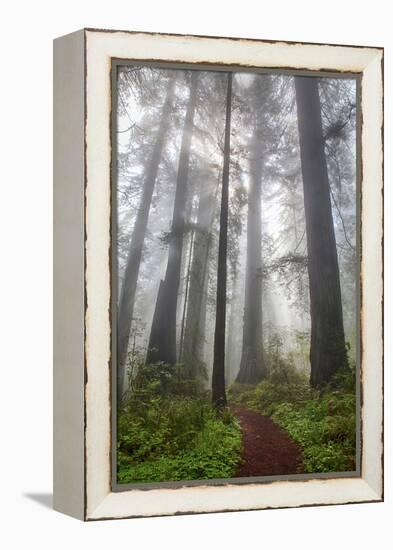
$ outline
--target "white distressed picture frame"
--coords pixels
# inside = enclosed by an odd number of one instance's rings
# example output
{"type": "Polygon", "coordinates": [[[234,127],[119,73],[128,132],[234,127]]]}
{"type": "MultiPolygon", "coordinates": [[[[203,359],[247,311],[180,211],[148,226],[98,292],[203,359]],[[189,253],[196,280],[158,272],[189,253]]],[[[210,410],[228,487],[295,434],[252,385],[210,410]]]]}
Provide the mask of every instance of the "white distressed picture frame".
{"type": "Polygon", "coordinates": [[[54,49],[54,152],[55,220],[54,441],[54,509],[84,520],[164,515],[379,501],[383,499],[383,261],[382,252],[383,230],[383,50],[379,48],[276,42],[267,41],[94,30],[87,29],[56,39],[54,49]],[[267,483],[257,483],[185,486],[176,488],[132,489],[114,493],[111,488],[111,285],[110,277],[111,151],[111,59],[125,59],[224,65],[271,69],[360,73],[361,77],[361,144],[362,156],[360,186],[361,200],[361,301],[361,471],[359,477],[275,481],[267,483]]]}

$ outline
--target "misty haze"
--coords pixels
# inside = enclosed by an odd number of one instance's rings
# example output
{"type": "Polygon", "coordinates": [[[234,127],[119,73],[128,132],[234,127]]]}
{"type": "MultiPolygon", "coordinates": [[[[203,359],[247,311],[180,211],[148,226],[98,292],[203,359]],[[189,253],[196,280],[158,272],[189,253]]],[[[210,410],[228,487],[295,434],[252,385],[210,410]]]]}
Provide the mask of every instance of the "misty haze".
{"type": "Polygon", "coordinates": [[[356,471],[357,250],[356,172],[357,158],[357,81],[349,78],[178,69],[125,65],[117,67],[115,130],[116,145],[114,194],[115,214],[113,219],[115,266],[117,401],[117,483],[128,483],[217,479],[356,471]]]}

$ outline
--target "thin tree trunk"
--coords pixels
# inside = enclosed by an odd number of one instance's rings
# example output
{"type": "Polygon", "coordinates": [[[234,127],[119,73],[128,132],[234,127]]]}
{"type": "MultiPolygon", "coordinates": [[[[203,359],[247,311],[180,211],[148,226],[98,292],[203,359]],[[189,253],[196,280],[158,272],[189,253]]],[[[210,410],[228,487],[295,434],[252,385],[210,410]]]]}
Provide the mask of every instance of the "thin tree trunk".
{"type": "Polygon", "coordinates": [[[247,241],[247,248],[244,315],[243,322],[243,335],[242,354],[239,372],[236,381],[242,383],[254,384],[262,379],[266,374],[263,358],[262,341],[262,259],[261,255],[262,235],[261,208],[262,166],[262,148],[257,124],[254,130],[251,144],[250,173],[250,184],[248,196],[247,241]]]}
{"type": "Polygon", "coordinates": [[[117,348],[118,360],[117,387],[119,403],[124,392],[124,382],[127,359],[127,354],[134,308],[137,283],[141,261],[149,214],[153,193],[167,133],[169,128],[170,120],[174,99],[176,76],[172,76],[169,82],[166,97],[164,102],[160,124],[152,152],[147,164],[144,180],[142,195],[133,230],[119,302],[117,332],[117,348]]]}
{"type": "Polygon", "coordinates": [[[330,191],[322,127],[320,98],[317,79],[310,77],[295,77],[296,98],[297,104],[300,148],[302,168],[308,255],[308,267],[310,291],[311,337],[310,357],[311,365],[311,384],[317,388],[330,381],[334,373],[339,369],[348,365],[344,334],[339,269],[330,195],[330,191]]]}
{"type": "Polygon", "coordinates": [[[183,352],[185,335],[186,319],[186,312],[188,315],[189,303],[188,305],[189,300],[190,288],[191,284],[190,281],[192,277],[192,266],[194,250],[195,231],[192,229],[190,237],[189,253],[187,265],[187,269],[185,286],[183,308],[181,323],[180,341],[179,350],[179,361],[182,361],[183,357],[183,352]]]}
{"type": "Polygon", "coordinates": [[[231,384],[235,378],[237,373],[238,364],[235,357],[234,351],[236,348],[236,335],[235,328],[237,315],[238,287],[238,273],[236,269],[234,276],[232,294],[230,302],[230,308],[228,324],[228,329],[226,347],[226,385],[231,384]]]}
{"type": "Polygon", "coordinates": [[[224,156],[222,186],[219,241],[218,256],[217,283],[216,316],[214,347],[214,356],[212,378],[212,401],[215,408],[222,408],[226,406],[225,376],[225,340],[226,318],[227,261],[228,216],[229,184],[230,143],[231,121],[232,85],[232,73],[228,73],[226,109],[224,156]]]}
{"type": "Polygon", "coordinates": [[[204,275],[203,285],[199,315],[198,332],[199,337],[197,339],[195,355],[200,361],[206,364],[206,331],[207,309],[208,295],[209,273],[209,261],[208,259],[210,251],[210,242],[206,254],[206,267],[204,275]]]}
{"type": "Polygon", "coordinates": [[[152,325],[146,361],[150,363],[162,362],[170,364],[176,363],[176,318],[178,293],[180,281],[183,238],[185,227],[185,217],[186,207],[191,138],[192,140],[194,114],[197,100],[197,87],[198,71],[192,71],[189,100],[185,120],[180,154],[171,231],[169,245],[168,260],[165,278],[160,284],[152,325]]]}
{"type": "MultiPolygon", "coordinates": [[[[177,317],[176,323],[177,325],[177,334],[176,338],[177,344],[177,354],[178,360],[180,363],[183,353],[182,346],[183,346],[185,322],[185,315],[187,307],[187,302],[186,293],[188,296],[188,290],[190,278],[189,263],[192,259],[190,252],[191,251],[191,243],[194,238],[194,232],[193,229],[184,233],[183,242],[183,248],[181,264],[181,272],[178,294],[177,317]],[[178,329],[180,326],[180,336],[178,329]]],[[[193,201],[188,199],[187,204],[185,220],[189,227],[192,227],[193,213],[193,201]]],[[[194,190],[189,184],[188,189],[188,196],[193,196],[194,190]]]]}
{"type": "Polygon", "coordinates": [[[203,328],[206,311],[206,301],[204,294],[206,289],[207,269],[210,240],[211,237],[210,232],[214,216],[215,198],[214,192],[209,192],[206,188],[209,184],[201,187],[194,241],[192,262],[190,270],[190,279],[186,317],[185,324],[182,359],[187,369],[189,378],[194,378],[197,373],[197,367],[203,360],[200,352],[204,349],[200,342],[204,340],[203,328]]]}

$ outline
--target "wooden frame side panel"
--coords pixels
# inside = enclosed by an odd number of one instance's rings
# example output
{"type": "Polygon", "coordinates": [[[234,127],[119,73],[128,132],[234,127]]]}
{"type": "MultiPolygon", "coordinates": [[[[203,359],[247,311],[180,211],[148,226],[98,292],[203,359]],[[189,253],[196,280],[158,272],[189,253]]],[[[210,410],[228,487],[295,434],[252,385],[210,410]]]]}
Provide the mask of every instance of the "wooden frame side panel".
{"type": "Polygon", "coordinates": [[[383,499],[383,176],[383,52],[379,50],[363,72],[362,85],[362,188],[361,245],[361,280],[362,284],[361,301],[361,317],[362,353],[361,372],[363,388],[362,397],[362,435],[363,451],[362,476],[381,499],[383,499]]]}
{"type": "Polygon", "coordinates": [[[54,450],[54,509],[80,519],[85,517],[84,432],[84,182],[85,160],[84,143],[85,95],[84,30],[54,40],[54,259],[54,450]]]}

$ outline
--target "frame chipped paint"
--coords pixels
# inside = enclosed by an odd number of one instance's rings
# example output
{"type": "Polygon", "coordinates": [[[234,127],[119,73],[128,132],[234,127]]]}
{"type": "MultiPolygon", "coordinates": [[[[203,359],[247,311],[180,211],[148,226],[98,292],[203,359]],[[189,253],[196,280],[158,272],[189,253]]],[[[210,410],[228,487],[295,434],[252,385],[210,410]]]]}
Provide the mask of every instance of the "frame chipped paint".
{"type": "MultiPolygon", "coordinates": [[[[377,317],[372,320],[378,329],[377,350],[377,373],[382,386],[375,386],[375,382],[365,377],[369,373],[370,365],[365,365],[362,411],[371,390],[378,396],[377,409],[378,422],[376,439],[378,464],[374,463],[377,475],[371,476],[369,462],[359,478],[324,479],[272,481],[266,494],[266,485],[249,481],[237,486],[198,485],[145,490],[135,489],[117,493],[111,491],[110,441],[110,396],[111,386],[109,368],[111,359],[110,334],[110,276],[111,240],[109,222],[111,206],[109,189],[110,171],[110,133],[106,127],[110,114],[110,67],[112,58],[144,60],[139,52],[141,48],[156,63],[167,50],[166,60],[172,63],[187,63],[203,65],[240,66],[246,70],[260,69],[286,71],[318,71],[324,73],[362,73],[362,88],[366,78],[369,85],[377,86],[374,105],[370,96],[364,106],[366,112],[373,107],[381,126],[378,131],[383,133],[383,49],[359,46],[347,46],[263,40],[85,29],[85,47],[81,55],[85,55],[85,237],[85,409],[83,422],[85,427],[85,520],[89,520],[250,510],[381,501],[383,497],[383,415],[381,410],[383,385],[382,363],[383,359],[383,326],[380,308],[383,301],[383,285],[377,284],[378,306],[373,312],[377,317]],[[297,61],[273,64],[266,54],[278,51],[296,56],[297,61]],[[96,339],[99,334],[104,336],[106,351],[100,355],[97,350],[103,342],[96,339]],[[199,52],[209,49],[209,60],[199,52]],[[92,85],[95,90],[95,97],[89,92],[92,85]],[[376,60],[379,64],[379,70],[372,65],[376,60]],[[307,62],[299,61],[306,56],[307,62]],[[181,60],[177,52],[182,51],[181,60]]],[[[383,209],[383,136],[376,141],[380,159],[368,154],[362,172],[373,169],[382,194],[373,206],[379,224],[375,229],[379,235],[383,209]]],[[[368,269],[374,269],[383,278],[382,257],[377,256],[377,266],[362,265],[362,275],[370,286],[368,269]]],[[[362,149],[371,146],[367,141],[375,127],[369,120],[365,130],[362,118],[362,149]]],[[[367,428],[362,423],[361,432],[367,428]]]]}

